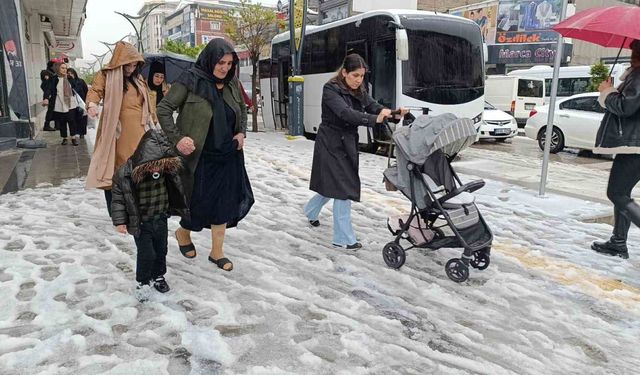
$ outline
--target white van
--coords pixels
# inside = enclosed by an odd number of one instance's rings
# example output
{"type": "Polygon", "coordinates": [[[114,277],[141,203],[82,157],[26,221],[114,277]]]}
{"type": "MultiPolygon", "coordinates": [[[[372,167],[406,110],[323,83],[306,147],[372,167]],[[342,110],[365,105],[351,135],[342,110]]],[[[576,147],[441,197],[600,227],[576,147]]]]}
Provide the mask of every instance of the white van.
{"type": "Polygon", "coordinates": [[[532,109],[536,106],[540,106],[544,104],[545,94],[545,83],[543,79],[530,77],[522,77],[499,75],[489,75],[485,81],[485,100],[490,103],[498,109],[508,113],[515,117],[518,124],[524,126],[532,109]]]}
{"type": "MultiPolygon", "coordinates": [[[[559,83],[557,97],[562,98],[584,93],[588,92],[591,80],[590,70],[592,66],[585,65],[581,66],[572,66],[560,67],[559,72],[559,83]]],[[[525,69],[521,69],[512,71],[507,74],[509,76],[541,78],[545,80],[545,104],[548,104],[551,88],[551,82],[553,74],[553,67],[544,65],[540,65],[525,69]]],[[[620,63],[615,66],[611,75],[614,79],[614,87],[621,83],[619,78],[630,65],[627,63],[620,63]]],[[[607,65],[607,69],[611,69],[611,65],[607,65]]]]}

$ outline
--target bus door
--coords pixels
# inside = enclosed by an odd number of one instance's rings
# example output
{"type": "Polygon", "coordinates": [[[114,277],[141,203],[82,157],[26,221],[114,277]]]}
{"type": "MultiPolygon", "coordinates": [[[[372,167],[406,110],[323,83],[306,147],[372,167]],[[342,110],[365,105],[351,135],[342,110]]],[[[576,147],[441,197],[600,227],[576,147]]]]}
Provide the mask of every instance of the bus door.
{"type": "Polygon", "coordinates": [[[283,129],[288,127],[288,117],[287,112],[289,96],[288,89],[288,79],[290,75],[290,58],[282,57],[277,59],[277,78],[274,86],[273,107],[275,122],[275,126],[283,129]]]}

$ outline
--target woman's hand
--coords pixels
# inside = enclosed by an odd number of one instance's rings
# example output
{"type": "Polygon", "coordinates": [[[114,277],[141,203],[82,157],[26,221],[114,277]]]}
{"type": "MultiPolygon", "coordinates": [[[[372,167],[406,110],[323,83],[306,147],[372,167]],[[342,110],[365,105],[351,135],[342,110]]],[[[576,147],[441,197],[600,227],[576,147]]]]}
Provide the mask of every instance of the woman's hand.
{"type": "Polygon", "coordinates": [[[127,228],[125,224],[121,224],[116,226],[116,231],[119,233],[123,234],[127,234],[127,228]]]}
{"type": "Polygon", "coordinates": [[[42,103],[43,108],[44,107],[48,106],[49,102],[48,99],[44,99],[42,103]]]}
{"type": "Polygon", "coordinates": [[[394,118],[398,120],[402,118],[408,113],[409,113],[409,110],[403,107],[401,107],[400,109],[399,107],[400,114],[395,115],[395,117],[394,118]]]}
{"type": "Polygon", "coordinates": [[[89,106],[87,109],[87,113],[89,117],[93,118],[97,117],[98,113],[98,111],[97,106],[93,105],[95,106],[89,106]]]}
{"type": "Polygon", "coordinates": [[[238,142],[238,146],[237,150],[242,150],[244,146],[245,135],[242,133],[238,133],[232,138],[238,142]]]}
{"type": "Polygon", "coordinates": [[[391,112],[393,112],[389,109],[386,108],[382,109],[378,115],[377,120],[376,118],[376,123],[381,123],[387,118],[391,117],[391,112]]]}
{"type": "Polygon", "coordinates": [[[186,156],[190,155],[194,150],[195,152],[195,145],[193,139],[189,137],[183,137],[178,143],[176,146],[179,152],[186,156]]]}
{"type": "Polygon", "coordinates": [[[613,85],[610,78],[608,78],[608,79],[604,81],[599,85],[598,90],[600,92],[602,92],[609,89],[609,88],[613,87],[613,85]]]}

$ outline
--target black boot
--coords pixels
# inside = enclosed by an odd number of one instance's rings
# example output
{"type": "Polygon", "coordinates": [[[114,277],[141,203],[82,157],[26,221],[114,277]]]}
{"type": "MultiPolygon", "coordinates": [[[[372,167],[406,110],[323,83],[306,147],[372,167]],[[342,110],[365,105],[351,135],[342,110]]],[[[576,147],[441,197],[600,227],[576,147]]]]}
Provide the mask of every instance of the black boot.
{"type": "Polygon", "coordinates": [[[594,242],[591,246],[592,249],[597,252],[608,255],[619,256],[624,259],[628,259],[628,249],[626,244],[627,236],[631,221],[616,208],[614,210],[614,225],[613,234],[609,241],[603,242],[594,242]]]}

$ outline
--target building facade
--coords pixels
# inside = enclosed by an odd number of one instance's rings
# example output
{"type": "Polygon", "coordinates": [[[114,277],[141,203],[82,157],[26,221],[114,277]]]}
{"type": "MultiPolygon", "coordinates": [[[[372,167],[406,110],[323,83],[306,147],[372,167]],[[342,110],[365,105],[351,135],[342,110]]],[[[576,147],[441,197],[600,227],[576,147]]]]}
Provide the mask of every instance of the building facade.
{"type": "MultiPolygon", "coordinates": [[[[619,51],[617,48],[604,48],[594,44],[574,39],[573,40],[573,55],[571,63],[577,65],[590,65],[598,61],[610,62],[614,61],[619,51]]],[[[578,0],[575,5],[576,7],[576,13],[590,8],[597,7],[615,6],[617,5],[640,6],[640,0],[629,0],[625,1],[611,0],[578,0]]],[[[620,61],[629,61],[630,57],[630,51],[623,49],[620,55],[621,57],[620,61]]]]}
{"type": "Polygon", "coordinates": [[[320,2],[318,12],[318,24],[324,24],[342,19],[361,13],[373,10],[394,8],[395,9],[418,9],[418,0],[394,0],[391,7],[389,0],[324,0],[320,2]]]}
{"type": "MultiPolygon", "coordinates": [[[[27,83],[27,92],[30,116],[31,121],[36,122],[39,115],[43,114],[44,108],[39,105],[42,101],[42,92],[40,88],[40,71],[46,68],[46,64],[51,58],[60,57],[66,57],[71,61],[82,57],[82,47],[80,35],[86,16],[86,6],[87,0],[57,0],[54,7],[49,1],[35,0],[14,0],[19,22],[20,48],[22,52],[24,72],[27,83]]],[[[8,106],[8,97],[13,85],[12,73],[8,57],[0,51],[1,64],[0,62],[0,138],[24,138],[29,136],[29,128],[27,119],[18,119],[8,106]]],[[[36,128],[41,128],[42,124],[37,124],[36,128]]],[[[5,41],[0,40],[3,45],[5,41]]]]}
{"type": "Polygon", "coordinates": [[[142,16],[148,13],[146,20],[140,26],[141,40],[143,51],[149,53],[159,53],[163,47],[165,38],[164,29],[165,18],[174,12],[179,5],[179,1],[163,0],[147,0],[138,12],[138,16],[142,16]]]}

